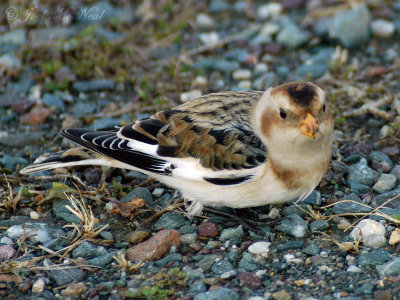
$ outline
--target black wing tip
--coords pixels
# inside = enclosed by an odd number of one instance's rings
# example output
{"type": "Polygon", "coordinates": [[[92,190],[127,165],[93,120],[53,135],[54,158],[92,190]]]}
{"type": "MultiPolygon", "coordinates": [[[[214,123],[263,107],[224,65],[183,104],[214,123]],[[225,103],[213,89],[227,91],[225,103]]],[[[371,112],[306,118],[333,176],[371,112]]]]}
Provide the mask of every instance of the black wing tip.
{"type": "Polygon", "coordinates": [[[237,185],[249,180],[250,179],[254,176],[250,175],[247,175],[247,176],[238,177],[230,178],[219,178],[203,177],[204,180],[210,183],[217,185],[237,185]]]}

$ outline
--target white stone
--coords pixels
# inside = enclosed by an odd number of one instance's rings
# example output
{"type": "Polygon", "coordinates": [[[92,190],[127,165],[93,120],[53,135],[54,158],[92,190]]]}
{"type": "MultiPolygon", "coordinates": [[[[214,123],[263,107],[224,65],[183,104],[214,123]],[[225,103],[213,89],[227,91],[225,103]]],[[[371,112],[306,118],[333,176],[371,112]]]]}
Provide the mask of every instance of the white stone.
{"type": "Polygon", "coordinates": [[[209,29],[214,27],[214,21],[209,15],[202,13],[201,13],[197,15],[196,20],[196,26],[200,28],[201,29],[209,29]]]}
{"type": "Polygon", "coordinates": [[[230,270],[220,275],[220,278],[223,279],[227,279],[235,277],[237,274],[235,270],[230,270]]]}
{"type": "Polygon", "coordinates": [[[260,296],[252,296],[247,299],[251,300],[265,300],[265,298],[260,296]]]}
{"type": "Polygon", "coordinates": [[[219,41],[220,40],[219,35],[217,32],[212,32],[208,33],[203,33],[199,34],[199,38],[201,42],[205,45],[211,46],[216,45],[219,41]]]}
{"type": "Polygon", "coordinates": [[[262,278],[267,272],[268,271],[263,269],[261,270],[257,270],[255,273],[257,277],[262,278]]]}
{"type": "Polygon", "coordinates": [[[206,78],[202,76],[197,76],[192,82],[192,88],[194,87],[198,88],[199,87],[205,87],[208,83],[208,82],[207,78],[206,78]]]}
{"type": "Polygon", "coordinates": [[[158,197],[159,197],[164,193],[165,189],[163,188],[155,188],[152,193],[153,196],[158,197]]]}
{"type": "Polygon", "coordinates": [[[182,244],[190,244],[196,242],[197,238],[198,237],[196,233],[191,233],[193,234],[185,234],[181,235],[181,240],[182,244]]]}
{"type": "Polygon", "coordinates": [[[357,240],[361,239],[364,245],[368,247],[379,247],[383,246],[386,242],[385,233],[385,228],[383,225],[376,221],[368,219],[364,219],[357,224],[350,234],[350,237],[357,240]]]}
{"type": "Polygon", "coordinates": [[[35,293],[39,293],[43,291],[45,286],[45,282],[44,279],[41,278],[37,280],[33,283],[32,288],[32,292],[35,293]]]}
{"type": "Polygon", "coordinates": [[[352,265],[347,268],[347,272],[354,273],[359,273],[363,270],[362,269],[354,265],[352,265]]]}
{"type": "Polygon", "coordinates": [[[265,24],[263,24],[265,25],[261,28],[260,33],[271,36],[275,34],[279,31],[280,28],[278,24],[270,22],[269,22],[265,24]]]}
{"type": "Polygon", "coordinates": [[[19,69],[21,66],[21,62],[15,55],[15,54],[6,53],[0,57],[0,68],[9,69],[19,69]]]}
{"type": "Polygon", "coordinates": [[[371,22],[371,29],[374,35],[378,37],[386,38],[390,37],[394,34],[395,30],[395,26],[392,22],[382,19],[378,19],[371,22]]]}
{"type": "Polygon", "coordinates": [[[244,89],[251,89],[251,82],[248,80],[243,80],[239,82],[237,86],[239,87],[237,88],[244,89]]]}
{"type": "Polygon", "coordinates": [[[0,240],[0,244],[11,245],[13,244],[12,238],[11,240],[9,237],[4,236],[4,238],[3,236],[0,240]]]}
{"type": "Polygon", "coordinates": [[[246,69],[241,69],[234,71],[232,75],[233,79],[238,80],[246,80],[250,79],[252,75],[250,70],[246,69]]]}
{"type": "Polygon", "coordinates": [[[268,72],[268,65],[263,63],[258,63],[255,67],[254,69],[254,73],[259,75],[268,72]]]}
{"type": "Polygon", "coordinates": [[[203,94],[202,93],[200,90],[190,90],[192,91],[182,93],[180,96],[181,103],[182,102],[187,102],[199,97],[203,94]]]}
{"type": "Polygon", "coordinates": [[[35,211],[31,211],[30,214],[30,218],[34,220],[38,220],[40,217],[40,215],[35,211]]]}
{"type": "Polygon", "coordinates": [[[259,6],[259,7],[257,10],[257,15],[259,19],[264,20],[265,20],[271,17],[271,18],[275,18],[281,15],[283,8],[281,3],[275,2],[270,2],[270,3],[259,6]]]}
{"type": "Polygon", "coordinates": [[[388,125],[385,125],[381,128],[380,133],[380,138],[383,139],[389,136],[394,134],[394,132],[393,128],[388,125]]]}
{"type": "Polygon", "coordinates": [[[281,218],[280,211],[278,208],[274,207],[269,211],[268,216],[269,218],[273,219],[277,219],[281,218]]]}
{"type": "Polygon", "coordinates": [[[248,248],[248,250],[250,253],[263,256],[267,256],[270,250],[269,248],[271,244],[270,242],[258,242],[251,244],[248,248]]]}

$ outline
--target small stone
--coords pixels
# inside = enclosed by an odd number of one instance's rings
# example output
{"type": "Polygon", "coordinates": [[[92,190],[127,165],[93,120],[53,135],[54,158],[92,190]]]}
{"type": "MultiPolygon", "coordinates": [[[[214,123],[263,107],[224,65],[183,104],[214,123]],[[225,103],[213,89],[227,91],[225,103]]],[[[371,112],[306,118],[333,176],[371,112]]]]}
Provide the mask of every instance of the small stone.
{"type": "Polygon", "coordinates": [[[121,198],[120,201],[124,203],[127,203],[134,199],[138,199],[137,198],[145,200],[146,203],[150,203],[153,202],[153,198],[151,193],[147,188],[141,187],[137,187],[121,198]]]}
{"type": "Polygon", "coordinates": [[[27,41],[26,34],[26,30],[23,28],[19,28],[0,35],[0,43],[1,45],[5,45],[10,44],[19,46],[24,45],[27,41]]]}
{"type": "Polygon", "coordinates": [[[132,232],[131,232],[128,234],[126,239],[129,243],[136,244],[141,242],[149,237],[149,232],[140,230],[136,230],[132,232]]]}
{"type": "Polygon", "coordinates": [[[391,234],[389,241],[390,246],[391,245],[394,245],[400,242],[400,229],[398,228],[396,228],[391,234]]]}
{"type": "Polygon", "coordinates": [[[31,211],[30,214],[30,218],[34,220],[38,220],[40,217],[40,215],[35,211],[31,211]]]}
{"type": "Polygon", "coordinates": [[[378,272],[381,278],[383,277],[396,276],[400,276],[400,259],[399,257],[395,257],[397,258],[394,258],[385,264],[376,266],[378,272]]]}
{"type": "Polygon", "coordinates": [[[230,289],[226,288],[219,288],[219,289],[197,294],[194,296],[193,300],[217,300],[226,299],[233,300],[237,300],[241,297],[236,292],[230,289]]]}
{"type": "Polygon", "coordinates": [[[242,273],[237,276],[238,279],[241,284],[242,285],[251,289],[257,289],[263,286],[261,281],[254,273],[250,272],[244,272],[246,273],[242,273]]]}
{"type": "Polygon", "coordinates": [[[73,283],[71,284],[63,290],[62,289],[61,293],[64,297],[71,298],[80,298],[85,292],[86,294],[87,288],[84,282],[79,282],[77,283],[73,283]]]}
{"type": "Polygon", "coordinates": [[[380,223],[376,221],[368,219],[364,219],[359,222],[355,227],[350,234],[350,237],[356,240],[361,239],[364,245],[368,247],[377,248],[383,246],[386,242],[385,234],[386,232],[385,227],[380,223]]]}
{"type": "Polygon", "coordinates": [[[20,120],[21,124],[26,125],[36,126],[41,125],[44,123],[51,113],[51,109],[42,107],[35,107],[28,113],[21,116],[20,120]]]}
{"type": "Polygon", "coordinates": [[[276,227],[280,231],[290,235],[294,237],[300,238],[305,237],[308,231],[308,227],[306,222],[298,215],[296,214],[292,214],[294,215],[289,215],[286,219],[282,220],[281,224],[276,227]]]}
{"type": "Polygon", "coordinates": [[[330,38],[336,39],[344,46],[348,48],[357,47],[361,47],[364,42],[368,41],[370,34],[369,28],[370,18],[370,14],[368,8],[363,4],[358,6],[353,9],[344,11],[337,12],[333,17],[329,27],[329,34],[330,38]],[[353,30],[349,30],[350,27],[353,30]]]}
{"type": "Polygon", "coordinates": [[[181,240],[182,244],[186,244],[189,245],[193,244],[197,241],[198,235],[196,233],[192,233],[190,234],[185,234],[181,235],[181,240]]]}
{"type": "MultiPolygon", "coordinates": [[[[205,283],[202,281],[197,281],[189,287],[188,292],[188,293],[195,294],[202,293],[207,291],[207,287],[205,283]]],[[[180,298],[183,299],[185,298],[180,298]]]]}
{"type": "Polygon", "coordinates": [[[5,261],[11,258],[16,254],[16,250],[10,245],[2,245],[4,246],[0,246],[0,262],[5,261]]]}
{"type": "Polygon", "coordinates": [[[235,277],[236,277],[237,273],[235,270],[230,270],[220,275],[220,278],[224,280],[229,279],[235,277]]]}
{"type": "Polygon", "coordinates": [[[310,231],[313,232],[322,231],[326,231],[329,227],[329,223],[327,221],[323,220],[318,220],[311,223],[310,222],[309,228],[310,226],[310,231]]]}
{"type": "Polygon", "coordinates": [[[187,219],[181,214],[177,212],[171,211],[173,212],[168,212],[162,215],[154,225],[155,228],[172,229],[177,229],[181,227],[190,223],[188,219],[187,219]]]}
{"type": "Polygon", "coordinates": [[[218,234],[217,225],[214,223],[208,222],[204,222],[206,223],[203,223],[198,226],[198,235],[201,237],[216,237],[218,234]]]}
{"type": "Polygon", "coordinates": [[[276,41],[281,44],[283,44],[286,48],[291,49],[295,49],[307,42],[307,34],[303,31],[296,25],[292,23],[287,23],[279,33],[276,38],[276,41]]]}
{"type": "Polygon", "coordinates": [[[46,107],[50,107],[55,106],[58,111],[65,111],[65,106],[61,98],[57,95],[46,93],[45,95],[44,93],[42,100],[46,107]]]}
{"type": "Polygon", "coordinates": [[[382,264],[390,260],[390,254],[387,250],[379,249],[374,249],[369,252],[360,254],[357,259],[358,265],[361,266],[373,266],[382,264]]]}
{"type": "Polygon", "coordinates": [[[378,178],[379,174],[374,170],[368,167],[366,158],[361,158],[359,162],[357,164],[351,165],[349,166],[349,170],[347,180],[350,182],[356,182],[369,186],[373,185],[378,178]]]}
{"type": "Polygon", "coordinates": [[[205,33],[203,33],[199,34],[199,38],[200,40],[204,45],[211,46],[215,45],[219,42],[220,38],[218,33],[214,31],[213,32],[205,33]]]}
{"type": "Polygon", "coordinates": [[[22,114],[27,112],[35,103],[34,101],[28,100],[18,100],[14,102],[11,105],[12,110],[19,114],[22,114]]]}
{"type": "Polygon", "coordinates": [[[360,213],[367,213],[372,210],[370,209],[372,208],[362,205],[362,204],[359,197],[357,195],[353,194],[343,196],[333,207],[332,212],[335,214],[339,215],[343,214],[360,213]],[[352,200],[350,201],[344,201],[346,200],[352,200]]]}
{"type": "Polygon", "coordinates": [[[390,172],[393,167],[393,163],[391,159],[390,159],[388,155],[380,151],[372,151],[369,155],[368,157],[371,161],[372,168],[381,173],[383,172],[385,173],[390,172]]]}
{"type": "Polygon", "coordinates": [[[257,76],[262,74],[266,74],[264,73],[268,72],[268,65],[264,63],[259,63],[255,66],[254,70],[254,74],[257,76]]]}
{"type": "Polygon", "coordinates": [[[270,248],[271,243],[269,242],[257,242],[252,244],[248,247],[248,251],[253,254],[264,256],[267,256],[270,251],[269,246],[270,248]]]}
{"type": "Polygon", "coordinates": [[[371,29],[374,35],[378,37],[384,38],[388,38],[392,36],[394,33],[396,28],[395,27],[394,23],[391,22],[383,19],[378,19],[371,22],[371,29]]]}
{"type": "Polygon", "coordinates": [[[269,18],[275,18],[280,16],[283,10],[282,4],[278,2],[272,2],[270,3],[264,4],[259,6],[257,10],[257,17],[261,20],[265,20],[269,18]]]}
{"type": "Polygon", "coordinates": [[[35,243],[43,243],[47,241],[52,239],[51,235],[50,234],[48,225],[44,223],[26,223],[22,225],[16,225],[12,226],[6,230],[6,233],[8,237],[14,240],[17,240],[20,236],[24,234],[24,235],[29,236],[30,240],[34,242],[35,243]]]}
{"type": "Polygon", "coordinates": [[[223,230],[220,235],[219,240],[223,242],[234,239],[240,239],[244,234],[243,228],[242,225],[240,225],[236,228],[228,228],[223,230]]]}
{"type": "Polygon", "coordinates": [[[348,267],[346,271],[350,273],[359,273],[363,270],[362,269],[354,265],[352,265],[348,267]]]}
{"type": "Polygon", "coordinates": [[[93,80],[85,81],[80,81],[73,83],[72,87],[78,92],[90,92],[104,90],[113,90],[115,87],[115,83],[113,80],[109,79],[91,79],[93,80]]]}
{"type": "Polygon", "coordinates": [[[95,257],[107,254],[107,252],[103,246],[98,246],[87,241],[84,241],[76,248],[72,251],[72,257],[75,258],[81,257],[87,260],[90,259],[95,258],[95,257]]]}
{"type": "Polygon", "coordinates": [[[234,71],[232,75],[233,79],[238,80],[245,80],[250,79],[252,75],[250,70],[246,69],[241,69],[234,71]]]}
{"type": "Polygon", "coordinates": [[[184,266],[182,269],[186,276],[187,277],[191,280],[196,280],[204,278],[204,274],[202,270],[200,268],[194,269],[188,266],[184,266]]]}
{"type": "Polygon", "coordinates": [[[351,181],[347,183],[350,185],[351,192],[355,194],[365,194],[369,192],[370,190],[370,188],[366,185],[356,182],[351,182],[351,181]]]}
{"type": "Polygon", "coordinates": [[[221,275],[225,273],[234,269],[233,265],[228,261],[226,260],[219,260],[212,265],[211,270],[213,272],[218,275],[221,275]]]}
{"type": "Polygon", "coordinates": [[[188,92],[182,93],[181,92],[180,98],[181,102],[187,102],[195,99],[201,96],[202,96],[202,92],[199,90],[193,90],[188,92]]]}
{"type": "Polygon", "coordinates": [[[35,293],[39,293],[44,291],[45,285],[45,280],[42,278],[41,278],[37,280],[33,283],[32,288],[32,292],[35,293]]]}
{"type": "Polygon", "coordinates": [[[16,70],[20,69],[22,64],[21,63],[20,59],[19,59],[13,54],[7,53],[1,56],[0,57],[0,67],[3,69],[12,70],[16,70]]]}
{"type": "Polygon", "coordinates": [[[373,150],[373,147],[369,144],[365,142],[358,142],[357,144],[353,145],[350,146],[344,149],[343,153],[347,158],[347,156],[356,155],[358,155],[356,154],[365,156],[369,155],[373,150]]]}
{"type": "Polygon", "coordinates": [[[130,248],[126,250],[126,255],[129,260],[140,261],[146,261],[157,260],[164,256],[169,251],[172,246],[179,247],[181,242],[179,233],[177,230],[165,229],[159,232],[148,240],[130,248]]]}
{"type": "Polygon", "coordinates": [[[161,197],[163,194],[165,190],[164,188],[155,188],[152,193],[153,196],[159,198],[157,197],[161,197]]]}
{"type": "Polygon", "coordinates": [[[316,254],[320,253],[320,249],[316,244],[312,243],[304,249],[303,252],[308,255],[313,256],[318,255],[316,254]]]}
{"type": "Polygon", "coordinates": [[[210,29],[214,27],[214,20],[209,15],[202,13],[201,13],[197,15],[196,20],[196,26],[200,29],[210,29]]]}
{"type": "Polygon", "coordinates": [[[4,236],[0,238],[0,244],[7,245],[12,245],[13,243],[13,242],[9,237],[5,236],[4,236]]]}
{"type": "Polygon", "coordinates": [[[271,295],[273,299],[278,300],[290,300],[291,298],[291,297],[285,290],[281,290],[276,292],[275,292],[271,295]]]}
{"type": "Polygon", "coordinates": [[[83,281],[86,276],[86,273],[80,269],[76,268],[69,268],[66,266],[68,268],[65,268],[58,270],[54,270],[49,272],[49,277],[55,281],[57,286],[61,286],[66,285],[75,281],[76,282],[83,281]]]}
{"type": "Polygon", "coordinates": [[[393,128],[388,125],[384,125],[381,129],[379,135],[381,139],[383,139],[390,136],[394,135],[394,133],[395,133],[393,128]]]}
{"type": "Polygon", "coordinates": [[[248,80],[243,80],[239,82],[237,86],[239,88],[237,89],[244,90],[250,90],[251,88],[251,82],[248,80]]]}
{"type": "Polygon", "coordinates": [[[392,174],[382,174],[379,178],[378,180],[373,187],[373,190],[378,193],[381,194],[390,191],[396,187],[396,176],[392,174]]]}

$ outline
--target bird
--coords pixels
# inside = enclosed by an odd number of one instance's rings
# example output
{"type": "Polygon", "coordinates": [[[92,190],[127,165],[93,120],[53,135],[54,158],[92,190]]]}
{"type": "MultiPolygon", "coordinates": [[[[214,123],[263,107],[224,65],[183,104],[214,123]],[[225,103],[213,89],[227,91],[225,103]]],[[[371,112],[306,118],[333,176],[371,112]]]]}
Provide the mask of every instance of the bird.
{"type": "Polygon", "coordinates": [[[44,155],[35,160],[33,164],[21,170],[21,174],[56,168],[83,165],[101,165],[140,171],[173,188],[180,191],[187,204],[187,212],[189,216],[199,215],[205,206],[214,208],[224,206],[234,208],[248,208],[306,198],[318,185],[330,163],[332,152],[333,117],[322,89],[311,82],[290,82],[269,88],[265,91],[230,91],[207,94],[167,110],[160,111],[149,117],[128,125],[97,131],[79,128],[61,129],[60,134],[79,146],[65,151],[44,155]]]}

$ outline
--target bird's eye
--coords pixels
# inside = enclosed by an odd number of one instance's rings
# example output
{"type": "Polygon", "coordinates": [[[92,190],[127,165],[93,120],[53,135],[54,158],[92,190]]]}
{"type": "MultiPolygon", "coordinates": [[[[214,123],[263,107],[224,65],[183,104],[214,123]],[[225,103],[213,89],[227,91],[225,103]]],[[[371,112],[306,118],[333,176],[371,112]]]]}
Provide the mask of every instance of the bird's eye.
{"type": "Polygon", "coordinates": [[[324,103],[323,108],[323,112],[327,111],[326,110],[326,105],[324,103]]]}
{"type": "Polygon", "coordinates": [[[280,108],[280,116],[283,120],[284,119],[288,116],[287,115],[284,109],[280,108]]]}

